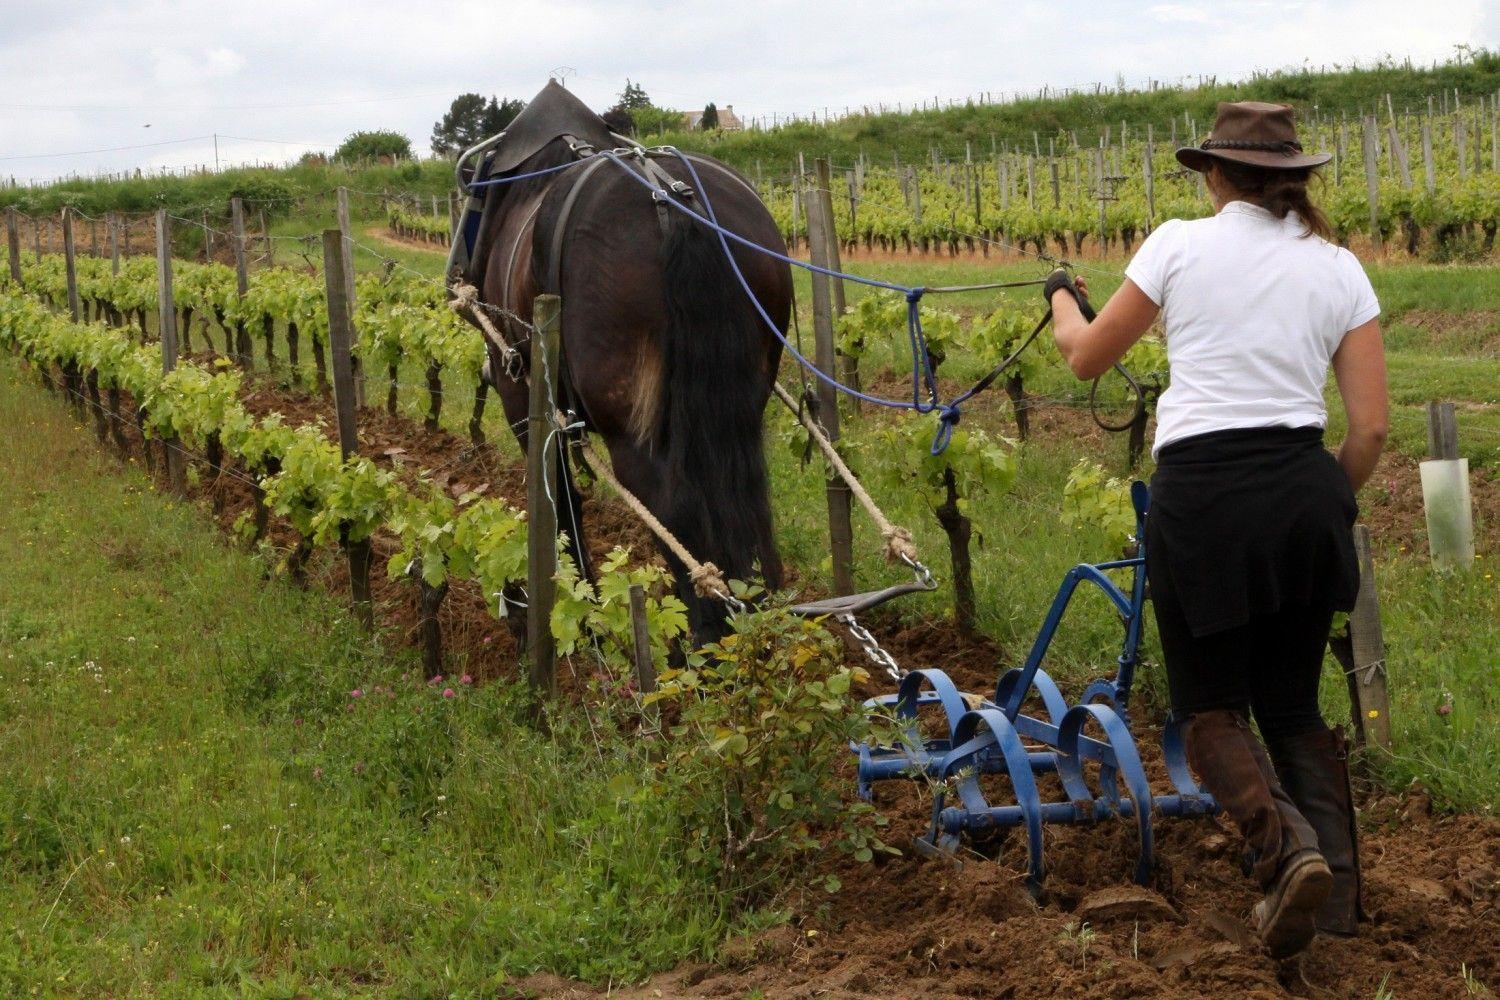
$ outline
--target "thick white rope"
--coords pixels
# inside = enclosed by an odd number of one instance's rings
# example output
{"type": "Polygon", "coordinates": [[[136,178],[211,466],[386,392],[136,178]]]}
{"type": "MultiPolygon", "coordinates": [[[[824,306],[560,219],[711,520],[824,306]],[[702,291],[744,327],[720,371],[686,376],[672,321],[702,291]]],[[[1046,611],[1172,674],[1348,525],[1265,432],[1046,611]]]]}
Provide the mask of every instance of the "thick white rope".
{"type": "Polygon", "coordinates": [[[779,399],[791,410],[818,445],[824,457],[875,523],[886,543],[886,557],[888,561],[915,565],[918,561],[912,534],[909,529],[892,523],[879,508],[839,455],[820,424],[778,383],[773,382],[773,390],[779,399]]]}
{"type": "MultiPolygon", "coordinates": [[[[718,567],[711,562],[699,562],[644,504],[620,483],[613,473],[611,464],[594,450],[586,435],[580,438],[581,447],[593,473],[612,488],[647,527],[688,569],[695,593],[702,598],[729,599],[731,592],[718,567]]],[[[566,421],[562,414],[557,414],[559,427],[565,426],[566,421]]]]}

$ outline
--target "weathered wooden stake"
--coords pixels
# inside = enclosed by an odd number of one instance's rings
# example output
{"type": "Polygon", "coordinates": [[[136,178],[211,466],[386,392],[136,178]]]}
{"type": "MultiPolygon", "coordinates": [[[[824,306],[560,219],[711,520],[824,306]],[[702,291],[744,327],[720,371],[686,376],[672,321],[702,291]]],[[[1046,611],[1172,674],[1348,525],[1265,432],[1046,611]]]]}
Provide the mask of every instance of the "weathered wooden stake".
{"type": "Polygon", "coordinates": [[[5,211],[8,258],[8,266],[9,280],[19,286],[21,282],[20,245],[17,211],[14,206],[8,206],[5,211]]]}
{"type": "MultiPolygon", "coordinates": [[[[356,305],[353,234],[350,219],[347,187],[341,185],[337,190],[337,218],[339,230],[344,241],[342,259],[342,270],[347,306],[351,320],[351,341],[353,340],[352,319],[356,305]]],[[[363,370],[358,356],[352,356],[353,398],[356,406],[363,406],[365,401],[363,370]]]]}
{"type": "MultiPolygon", "coordinates": [[[[175,369],[178,357],[177,320],[173,294],[170,217],[165,209],[158,209],[156,216],[156,244],[158,283],[158,321],[164,375],[175,369]]],[[[181,494],[185,491],[185,461],[178,441],[174,436],[163,440],[166,473],[169,489],[181,494]]]]}
{"type": "Polygon", "coordinates": [[[1430,194],[1435,188],[1435,169],[1433,155],[1432,127],[1430,118],[1422,122],[1421,138],[1424,168],[1424,180],[1426,189],[1430,194]]]}
{"type": "MultiPolygon", "coordinates": [[[[324,229],[323,235],[325,286],[334,397],[341,456],[345,461],[359,450],[354,395],[354,376],[351,353],[353,336],[349,301],[343,279],[345,248],[341,229],[324,229]]],[[[369,577],[372,549],[370,539],[354,540],[340,538],[349,563],[352,600],[356,617],[365,629],[373,629],[373,606],[369,577]]]]}
{"type": "MultiPolygon", "coordinates": [[[[848,487],[828,468],[826,492],[834,588],[838,594],[853,593],[851,499],[848,487]]],[[[832,373],[838,371],[834,342],[834,307],[831,278],[815,271],[810,278],[812,282],[816,364],[823,372],[832,373]]],[[[825,188],[807,199],[809,242],[812,264],[831,269],[837,266],[830,258],[831,202],[825,188]]],[[[818,380],[818,417],[830,440],[837,441],[839,436],[838,392],[824,380],[818,380]]],[[[824,184],[828,175],[827,161],[821,158],[816,161],[818,184],[824,184]]]]}
{"type": "Polygon", "coordinates": [[[530,683],[534,691],[548,701],[556,697],[556,646],[549,626],[555,595],[557,528],[557,502],[567,502],[562,493],[567,487],[561,480],[552,484],[550,499],[548,485],[563,458],[555,436],[551,433],[555,426],[556,401],[553,386],[560,358],[560,299],[554,295],[538,295],[533,305],[533,325],[537,334],[532,338],[527,435],[528,566],[527,635],[530,683]]]}
{"type": "Polygon", "coordinates": [[[1376,126],[1376,118],[1372,115],[1364,118],[1362,130],[1362,157],[1366,183],[1370,225],[1370,234],[1374,252],[1380,255],[1383,251],[1383,241],[1379,221],[1379,201],[1376,126]]]}
{"type": "MultiPolygon", "coordinates": [[[[232,247],[235,265],[238,297],[243,300],[248,292],[248,270],[244,215],[242,201],[238,196],[231,199],[232,235],[232,247]]],[[[236,324],[235,337],[238,360],[241,366],[248,371],[252,367],[253,351],[248,329],[244,320],[240,319],[236,324]]]]}
{"type": "Polygon", "coordinates": [[[1392,741],[1387,688],[1386,656],[1369,530],[1364,524],[1356,524],[1352,530],[1360,571],[1360,584],[1355,606],[1349,617],[1347,636],[1338,636],[1330,642],[1331,649],[1344,671],[1351,700],[1351,709],[1358,743],[1389,749],[1392,741]]]}
{"type": "Polygon", "coordinates": [[[1451,402],[1430,402],[1426,404],[1427,435],[1429,458],[1437,460],[1453,460],[1459,458],[1455,404],[1451,402]]]}
{"type": "Polygon", "coordinates": [[[72,321],[77,324],[81,319],[81,304],[77,284],[76,259],[76,249],[71,208],[64,207],[61,214],[61,222],[65,267],[65,277],[68,306],[72,321]]]}
{"type": "Polygon", "coordinates": [[[119,275],[121,254],[120,241],[120,226],[118,214],[114,212],[109,212],[106,218],[107,235],[111,265],[111,274],[115,276],[119,275]]]}

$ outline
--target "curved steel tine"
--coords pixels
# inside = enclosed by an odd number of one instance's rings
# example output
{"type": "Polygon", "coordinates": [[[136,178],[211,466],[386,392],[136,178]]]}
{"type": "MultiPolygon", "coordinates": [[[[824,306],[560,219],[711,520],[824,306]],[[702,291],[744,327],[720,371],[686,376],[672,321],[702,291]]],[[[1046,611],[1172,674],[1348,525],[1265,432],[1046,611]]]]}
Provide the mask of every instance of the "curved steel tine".
{"type": "MultiPolygon", "coordinates": [[[[1132,735],[1122,719],[1110,708],[1096,704],[1075,706],[1068,714],[1059,732],[1059,744],[1070,744],[1075,752],[1084,724],[1091,719],[1099,724],[1113,753],[1116,765],[1112,770],[1122,776],[1130,795],[1140,838],[1140,851],[1134,879],[1140,884],[1147,884],[1154,862],[1154,849],[1152,829],[1153,796],[1132,735]]],[[[1081,781],[1081,764],[1076,764],[1079,768],[1081,781]]],[[[1116,793],[1115,804],[1119,801],[1116,793]]]]}
{"type": "Polygon", "coordinates": [[[945,712],[949,736],[951,740],[959,721],[968,712],[968,705],[952,680],[941,669],[920,669],[910,671],[902,680],[898,689],[898,698],[896,712],[898,718],[915,722],[918,698],[924,682],[931,686],[945,712]]]}
{"type": "MultiPolygon", "coordinates": [[[[999,709],[981,709],[964,715],[955,732],[955,743],[967,748],[972,740],[981,747],[998,746],[1005,760],[1006,770],[1026,827],[1028,854],[1028,885],[1034,893],[1039,892],[1045,877],[1043,854],[1041,803],[1027,751],[1010,720],[999,709]],[[988,729],[991,739],[978,738],[977,731],[981,725],[988,729]]],[[[959,782],[960,793],[971,812],[977,812],[965,791],[968,785],[980,810],[990,808],[978,785],[977,769],[959,782]]],[[[977,749],[961,756],[957,751],[944,761],[943,776],[951,774],[977,753],[977,749]]]]}
{"type": "MultiPolygon", "coordinates": [[[[1057,685],[1043,668],[1038,668],[1034,673],[1031,686],[1041,697],[1050,722],[1058,726],[1070,707],[1057,685]]],[[[1014,693],[1014,689],[1025,672],[1023,668],[1012,668],[1003,675],[997,685],[994,701],[998,706],[1006,706],[1014,693]]],[[[1027,696],[1023,694],[1020,700],[1023,704],[1027,696]]]]}

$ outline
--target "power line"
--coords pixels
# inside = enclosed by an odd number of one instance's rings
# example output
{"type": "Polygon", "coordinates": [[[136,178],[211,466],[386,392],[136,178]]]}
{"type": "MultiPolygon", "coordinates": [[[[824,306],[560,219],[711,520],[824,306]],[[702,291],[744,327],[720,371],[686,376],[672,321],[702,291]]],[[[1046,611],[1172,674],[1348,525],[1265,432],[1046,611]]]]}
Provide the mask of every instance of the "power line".
{"type": "Polygon", "coordinates": [[[203,142],[223,139],[239,142],[264,143],[303,146],[332,146],[338,144],[331,142],[319,142],[235,136],[222,133],[217,133],[149,143],[52,153],[16,154],[0,156],[0,161],[56,158],[159,147],[194,142],[203,142]]]}
{"type": "Polygon", "coordinates": [[[169,111],[174,110],[193,111],[262,110],[289,109],[343,106],[422,99],[446,96],[447,91],[342,100],[302,102],[211,105],[167,105],[147,104],[125,105],[105,105],[83,104],[79,105],[0,103],[0,109],[13,110],[57,111],[169,111]]]}
{"type": "Polygon", "coordinates": [[[49,158],[82,155],[158,147],[213,139],[213,134],[150,143],[53,153],[25,154],[15,154],[0,156],[0,161],[6,161],[49,158]]]}

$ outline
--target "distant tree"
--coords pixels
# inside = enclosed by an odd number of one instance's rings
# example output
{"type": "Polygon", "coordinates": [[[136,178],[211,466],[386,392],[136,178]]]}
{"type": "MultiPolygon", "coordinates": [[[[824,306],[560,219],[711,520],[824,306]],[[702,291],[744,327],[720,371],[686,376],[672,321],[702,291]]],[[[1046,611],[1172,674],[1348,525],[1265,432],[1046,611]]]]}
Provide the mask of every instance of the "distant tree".
{"type": "Polygon", "coordinates": [[[433,127],[431,138],[431,148],[437,155],[452,155],[504,130],[525,106],[523,101],[515,99],[498,100],[493,96],[487,101],[478,93],[465,93],[454,99],[449,109],[433,127]]]}
{"type": "Polygon", "coordinates": [[[334,152],[334,159],[342,161],[377,160],[382,158],[409,159],[412,155],[411,143],[407,137],[397,132],[376,130],[354,132],[334,152]]]}
{"type": "Polygon", "coordinates": [[[642,87],[627,78],[625,88],[620,95],[614,108],[631,112],[651,106],[650,99],[642,87]]]}
{"type": "Polygon", "coordinates": [[[719,120],[717,108],[714,102],[709,102],[704,109],[700,121],[699,127],[703,130],[713,130],[719,128],[719,120]]]}

